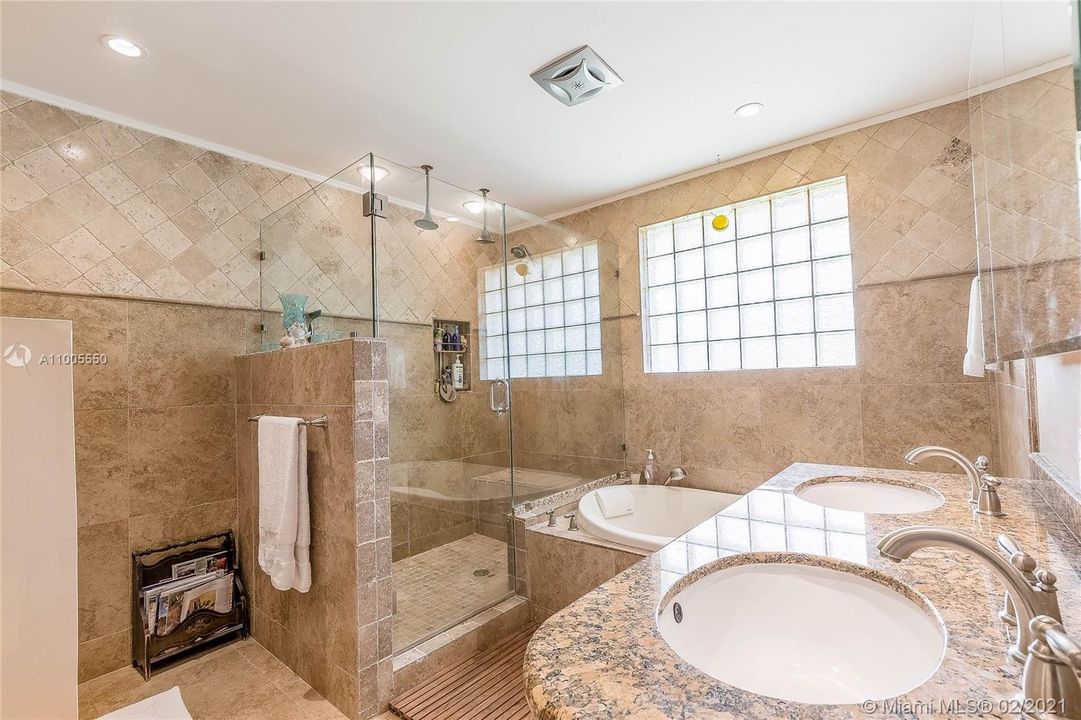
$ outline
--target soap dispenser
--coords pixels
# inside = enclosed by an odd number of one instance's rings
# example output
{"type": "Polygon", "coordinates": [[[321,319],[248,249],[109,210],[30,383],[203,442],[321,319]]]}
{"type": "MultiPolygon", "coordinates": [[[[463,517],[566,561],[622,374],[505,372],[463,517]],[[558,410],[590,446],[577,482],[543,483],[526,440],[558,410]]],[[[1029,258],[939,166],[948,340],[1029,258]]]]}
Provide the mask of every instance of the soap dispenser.
{"type": "Polygon", "coordinates": [[[457,390],[464,389],[464,366],[462,362],[461,355],[456,355],[455,360],[451,367],[452,387],[457,390]]]}
{"type": "Polygon", "coordinates": [[[654,484],[656,476],[656,458],[653,449],[647,449],[645,462],[640,476],[639,483],[645,485],[654,484]]]}

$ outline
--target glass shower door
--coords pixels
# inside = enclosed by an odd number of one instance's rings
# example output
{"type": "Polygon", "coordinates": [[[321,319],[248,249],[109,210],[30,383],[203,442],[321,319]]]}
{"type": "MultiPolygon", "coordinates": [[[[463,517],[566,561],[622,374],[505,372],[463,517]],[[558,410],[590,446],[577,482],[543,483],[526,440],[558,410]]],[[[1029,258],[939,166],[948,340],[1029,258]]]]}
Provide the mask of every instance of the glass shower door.
{"type": "Polygon", "coordinates": [[[511,431],[515,504],[528,502],[611,475],[625,468],[621,322],[637,322],[633,312],[623,312],[619,289],[619,258],[617,245],[509,206],[506,210],[507,232],[505,307],[506,329],[503,344],[492,343],[487,362],[504,362],[514,390],[511,431]]]}
{"type": "Polygon", "coordinates": [[[398,654],[510,596],[513,553],[507,519],[512,500],[509,412],[492,412],[490,400],[502,407],[505,370],[481,362],[480,346],[488,341],[490,322],[500,322],[501,307],[483,316],[478,312],[480,298],[488,298],[503,272],[503,207],[476,194],[425,176],[423,171],[374,157],[370,171],[375,192],[385,200],[374,222],[375,335],[387,340],[391,406],[391,523],[396,611],[394,618],[394,651],[398,654]]]}

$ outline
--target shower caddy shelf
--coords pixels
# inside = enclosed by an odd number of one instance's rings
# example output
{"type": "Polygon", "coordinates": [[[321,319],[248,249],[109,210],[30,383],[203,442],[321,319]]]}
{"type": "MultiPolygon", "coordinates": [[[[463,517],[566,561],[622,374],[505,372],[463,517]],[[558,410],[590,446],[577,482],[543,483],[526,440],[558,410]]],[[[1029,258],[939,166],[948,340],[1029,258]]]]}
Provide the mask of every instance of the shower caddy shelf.
{"type": "Polygon", "coordinates": [[[242,639],[248,635],[250,627],[247,595],[243,585],[232,530],[170,545],[132,553],[132,665],[142,673],[145,680],[149,680],[155,665],[206,644],[236,634],[242,639]],[[233,573],[233,608],[223,613],[208,609],[198,610],[187,617],[172,631],[164,636],[148,632],[147,616],[141,595],[144,587],[170,578],[172,565],[212,553],[226,551],[226,570],[233,573]]]}
{"type": "Polygon", "coordinates": [[[471,323],[461,320],[433,319],[432,324],[433,335],[434,381],[436,391],[438,395],[441,376],[445,366],[452,364],[454,357],[460,354],[464,368],[464,387],[456,391],[460,393],[472,391],[471,377],[472,373],[471,350],[471,323]],[[443,349],[441,341],[434,341],[435,330],[446,330],[452,327],[458,327],[460,335],[461,349],[443,349]]]}

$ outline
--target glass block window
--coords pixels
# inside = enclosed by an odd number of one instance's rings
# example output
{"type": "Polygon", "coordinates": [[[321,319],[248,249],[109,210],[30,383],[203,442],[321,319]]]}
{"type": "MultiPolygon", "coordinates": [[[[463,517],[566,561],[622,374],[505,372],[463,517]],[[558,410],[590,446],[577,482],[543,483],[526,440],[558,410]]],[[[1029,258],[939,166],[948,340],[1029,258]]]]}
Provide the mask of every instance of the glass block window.
{"type": "Polygon", "coordinates": [[[602,371],[598,245],[589,242],[572,249],[536,256],[524,262],[511,264],[507,269],[507,287],[503,287],[502,267],[484,269],[480,311],[485,320],[485,337],[482,343],[482,379],[513,378],[600,375],[602,371]],[[518,270],[529,270],[523,276],[518,270]]]}
{"type": "Polygon", "coordinates": [[[642,228],[640,234],[644,353],[646,372],[671,372],[855,365],[854,312],[847,194],[844,176],[642,228]]]}

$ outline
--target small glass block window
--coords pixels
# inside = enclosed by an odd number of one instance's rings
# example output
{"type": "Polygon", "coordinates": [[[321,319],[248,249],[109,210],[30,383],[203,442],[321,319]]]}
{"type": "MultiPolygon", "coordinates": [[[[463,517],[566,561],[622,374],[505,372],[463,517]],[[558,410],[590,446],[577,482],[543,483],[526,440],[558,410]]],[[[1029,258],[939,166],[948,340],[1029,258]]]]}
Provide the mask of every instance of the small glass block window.
{"type": "MultiPolygon", "coordinates": [[[[599,254],[596,242],[570,249],[536,257],[528,262],[529,272],[524,276],[510,271],[511,286],[507,288],[505,302],[501,268],[487,268],[482,271],[484,293],[479,296],[486,340],[482,345],[481,379],[598,375],[602,374],[600,310],[599,254]]],[[[653,251],[660,256],[653,270],[657,277],[670,281],[655,297],[654,304],[667,310],[657,316],[657,332],[676,334],[677,315],[676,264],[673,254],[695,244],[702,246],[701,233],[695,240],[693,228],[681,228],[678,232],[670,225],[655,230],[646,240],[646,257],[653,251]]],[[[680,290],[681,303],[694,302],[695,293],[687,288],[680,290]]],[[[701,278],[703,262],[699,248],[696,277],[701,278]]],[[[697,292],[704,304],[704,289],[697,292]]],[[[688,264],[678,265],[685,272],[688,264]]]]}
{"type": "Polygon", "coordinates": [[[839,177],[660,223],[640,229],[644,359],[647,372],[682,372],[774,368],[841,366],[855,365],[854,307],[846,180],[839,177]]]}

